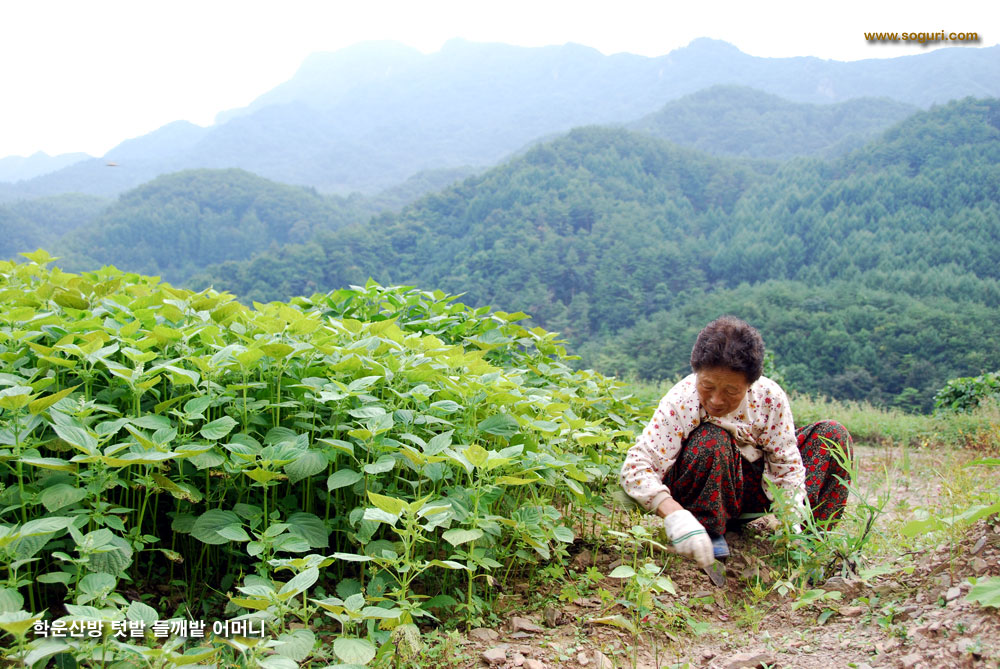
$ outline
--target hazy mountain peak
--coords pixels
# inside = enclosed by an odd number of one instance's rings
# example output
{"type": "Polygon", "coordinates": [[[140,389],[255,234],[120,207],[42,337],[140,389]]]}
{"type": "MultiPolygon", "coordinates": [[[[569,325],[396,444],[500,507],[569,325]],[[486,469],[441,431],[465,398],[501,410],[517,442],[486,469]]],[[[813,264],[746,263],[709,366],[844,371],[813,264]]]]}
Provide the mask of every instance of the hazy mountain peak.
{"type": "MultiPolygon", "coordinates": [[[[492,45],[492,43],[474,42],[461,37],[456,37],[446,40],[439,51],[439,53],[492,45]]],[[[505,45],[509,47],[513,45],[505,45]]]]}
{"type": "Polygon", "coordinates": [[[127,140],[118,145],[108,152],[105,157],[117,162],[137,160],[141,161],[156,160],[180,154],[192,148],[206,133],[207,129],[184,120],[179,120],[167,124],[145,135],[127,140]]]}
{"type": "Polygon", "coordinates": [[[11,156],[0,159],[0,182],[15,182],[32,178],[58,170],[91,157],[85,153],[69,153],[51,156],[43,151],[39,151],[27,157],[17,156],[11,156]]]}
{"type": "Polygon", "coordinates": [[[747,55],[734,45],[725,41],[706,37],[700,37],[693,40],[685,47],[678,49],[694,53],[703,53],[710,52],[714,53],[747,55]]]}
{"type": "Polygon", "coordinates": [[[215,119],[217,125],[221,125],[236,117],[245,116],[268,106],[298,102],[321,108],[333,106],[343,101],[360,85],[380,82],[397,75],[426,57],[415,48],[393,41],[364,41],[333,52],[319,52],[308,55],[292,78],[258,97],[247,107],[220,112],[215,119]]]}

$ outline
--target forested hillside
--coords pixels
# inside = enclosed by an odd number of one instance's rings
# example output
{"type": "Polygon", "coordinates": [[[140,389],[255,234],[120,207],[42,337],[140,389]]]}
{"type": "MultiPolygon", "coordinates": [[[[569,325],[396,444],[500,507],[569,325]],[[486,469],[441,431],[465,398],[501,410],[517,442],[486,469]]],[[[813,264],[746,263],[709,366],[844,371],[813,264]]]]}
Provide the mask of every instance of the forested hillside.
{"type": "MultiPolygon", "coordinates": [[[[730,211],[744,190],[774,166],[715,158],[624,130],[594,127],[575,130],[558,140],[532,148],[520,158],[422,200],[397,215],[382,215],[368,224],[318,236],[309,244],[286,247],[281,253],[205,271],[205,280],[227,284],[246,299],[269,300],[284,294],[282,285],[257,281],[262,276],[291,277],[291,267],[309,267],[326,286],[363,282],[370,275],[386,283],[415,283],[463,293],[471,304],[516,304],[544,322],[557,322],[583,301],[595,301],[593,317],[609,333],[636,321],[634,300],[621,300],[619,293],[639,296],[670,268],[669,284],[678,288],[708,288],[697,255],[700,216],[709,211],[730,211]]],[[[567,334],[586,337],[591,332],[590,319],[570,318],[567,334]]]]}
{"type": "Polygon", "coordinates": [[[795,103],[750,87],[721,85],[700,91],[668,103],[660,110],[626,126],[675,143],[716,154],[782,160],[798,156],[834,157],[860,147],[879,133],[917,111],[918,107],[886,98],[858,98],[834,104],[795,103]]]}
{"type": "Polygon", "coordinates": [[[309,240],[322,230],[329,230],[370,217],[370,213],[360,201],[321,196],[311,189],[275,183],[241,170],[190,170],[160,177],[123,195],[89,225],[62,239],[55,247],[64,257],[63,266],[72,269],[110,263],[130,270],[160,275],[171,281],[182,283],[205,265],[231,259],[242,259],[292,243],[309,240]]]}
{"type": "Polygon", "coordinates": [[[0,258],[11,258],[22,252],[33,250],[42,246],[50,247],[57,238],[95,220],[100,213],[112,203],[108,200],[100,197],[77,194],[68,194],[23,201],[12,202],[0,205],[0,258]]]}
{"type": "Polygon", "coordinates": [[[933,392],[947,379],[995,367],[1000,351],[1000,273],[994,257],[1000,230],[1000,101],[965,100],[915,115],[864,148],[832,162],[798,159],[773,171],[773,163],[716,158],[621,130],[588,127],[534,148],[514,161],[425,199],[396,215],[382,215],[370,224],[321,233],[308,243],[288,246],[249,262],[233,262],[206,270],[197,282],[223,286],[249,299],[272,299],[302,286],[300,276],[327,287],[363,282],[369,275],[384,283],[407,283],[465,293],[465,302],[529,311],[542,325],[562,332],[590,365],[656,379],[684,372],[692,334],[707,319],[726,311],[747,316],[762,330],[795,388],[927,409],[933,392]]]}

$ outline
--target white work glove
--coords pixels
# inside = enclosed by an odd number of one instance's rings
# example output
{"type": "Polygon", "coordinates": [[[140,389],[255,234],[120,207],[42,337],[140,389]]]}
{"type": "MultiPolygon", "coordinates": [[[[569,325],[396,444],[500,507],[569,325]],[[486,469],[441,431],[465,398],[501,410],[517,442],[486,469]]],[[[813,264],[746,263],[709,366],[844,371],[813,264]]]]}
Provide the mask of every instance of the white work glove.
{"type": "Polygon", "coordinates": [[[662,520],[666,534],[673,546],[675,551],[681,555],[694,559],[700,567],[709,567],[714,561],[714,556],[712,544],[708,534],[704,528],[686,508],[672,512],[662,520]]]}

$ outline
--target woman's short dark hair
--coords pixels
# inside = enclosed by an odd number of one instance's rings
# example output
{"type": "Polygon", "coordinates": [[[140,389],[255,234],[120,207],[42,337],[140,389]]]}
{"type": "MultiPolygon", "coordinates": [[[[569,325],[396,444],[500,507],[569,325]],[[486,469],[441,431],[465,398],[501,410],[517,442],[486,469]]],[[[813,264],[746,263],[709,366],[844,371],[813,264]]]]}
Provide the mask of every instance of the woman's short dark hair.
{"type": "Polygon", "coordinates": [[[709,323],[698,335],[691,354],[691,367],[696,372],[705,369],[719,367],[726,368],[743,373],[748,383],[752,384],[761,377],[765,350],[762,338],[757,330],[741,319],[731,316],[723,316],[709,323]]]}

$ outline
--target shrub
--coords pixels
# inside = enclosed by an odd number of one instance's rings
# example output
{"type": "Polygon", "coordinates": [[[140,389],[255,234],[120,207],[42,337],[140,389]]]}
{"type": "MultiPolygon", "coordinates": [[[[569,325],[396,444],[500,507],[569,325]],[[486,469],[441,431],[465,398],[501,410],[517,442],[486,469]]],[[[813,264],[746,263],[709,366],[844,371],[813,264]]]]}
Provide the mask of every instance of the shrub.
{"type": "Polygon", "coordinates": [[[963,377],[950,380],[936,394],[934,400],[935,409],[939,411],[958,412],[963,412],[967,413],[979,406],[982,401],[988,398],[1000,398],[1000,372],[993,372],[974,377],[963,377]]]}

